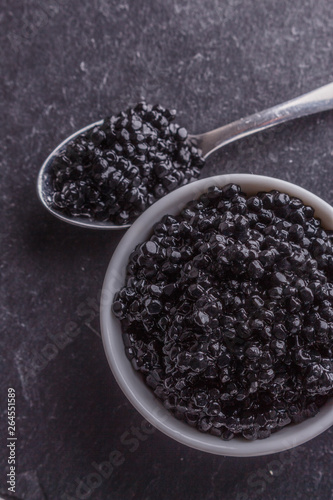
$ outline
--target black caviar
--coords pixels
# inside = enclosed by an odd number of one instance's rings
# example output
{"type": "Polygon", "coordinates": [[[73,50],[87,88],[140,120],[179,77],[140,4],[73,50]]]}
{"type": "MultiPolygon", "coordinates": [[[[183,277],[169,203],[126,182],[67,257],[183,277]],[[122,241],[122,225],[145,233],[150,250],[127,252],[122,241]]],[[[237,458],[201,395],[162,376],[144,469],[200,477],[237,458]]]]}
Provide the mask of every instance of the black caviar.
{"type": "Polygon", "coordinates": [[[102,124],[75,138],[57,156],[53,161],[51,174],[53,191],[52,206],[67,215],[85,217],[92,220],[113,222],[120,225],[133,222],[142,212],[157,200],[176,188],[186,184],[199,176],[204,160],[199,151],[189,140],[186,129],[174,123],[176,111],[168,110],[159,105],[149,105],[141,101],[133,108],[114,116],[105,118],[102,124]]]}
{"type": "Polygon", "coordinates": [[[297,423],[314,415],[333,393],[333,233],[323,229],[312,208],[303,204],[301,200],[276,191],[259,193],[247,198],[238,185],[230,184],[222,188],[212,187],[197,200],[191,202],[176,216],[167,215],[154,226],[150,239],[136,247],[129,259],[126,284],[115,296],[112,310],[121,321],[126,354],[135,369],[141,372],[146,382],[173,415],[200,430],[227,440],[239,435],[249,439],[264,438],[290,423],[297,423]]]}

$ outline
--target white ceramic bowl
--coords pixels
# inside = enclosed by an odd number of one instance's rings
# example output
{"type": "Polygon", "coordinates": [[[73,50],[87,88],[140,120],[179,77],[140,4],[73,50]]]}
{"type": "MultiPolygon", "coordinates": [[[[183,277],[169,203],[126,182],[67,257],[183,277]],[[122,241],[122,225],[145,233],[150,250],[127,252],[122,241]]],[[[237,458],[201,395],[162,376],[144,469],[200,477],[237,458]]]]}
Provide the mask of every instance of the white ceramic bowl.
{"type": "Polygon", "coordinates": [[[315,195],[298,186],[278,179],[248,174],[231,174],[206,178],[195,182],[174,191],[157,202],[140,216],[122,238],[110,262],[104,281],[101,299],[101,328],[104,347],[109,364],[120,387],[131,403],[153,426],[179,442],[197,449],[215,454],[241,457],[271,454],[295,447],[313,438],[327,429],[333,424],[333,399],[329,400],[316,416],[298,424],[290,424],[264,440],[248,441],[242,438],[235,438],[229,441],[224,441],[217,437],[200,432],[172,416],[155,397],[150,389],[144,383],[140,373],[136,372],[125,355],[120,323],[112,314],[111,307],[114,295],[124,284],[127,263],[130,254],[136,245],[149,237],[153,224],[166,214],[177,214],[187,202],[196,198],[210,186],[215,185],[222,186],[232,182],[239,184],[244,192],[250,196],[260,191],[268,191],[275,189],[286,192],[290,195],[302,199],[304,203],[313,207],[316,216],[321,218],[323,227],[333,230],[333,208],[315,195]]]}

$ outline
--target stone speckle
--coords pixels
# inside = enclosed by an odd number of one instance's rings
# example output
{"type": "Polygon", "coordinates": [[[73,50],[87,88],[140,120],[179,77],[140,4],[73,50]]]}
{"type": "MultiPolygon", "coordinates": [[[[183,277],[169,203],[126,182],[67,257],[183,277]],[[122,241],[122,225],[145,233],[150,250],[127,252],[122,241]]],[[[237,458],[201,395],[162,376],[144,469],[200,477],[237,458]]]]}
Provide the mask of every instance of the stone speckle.
{"type": "MultiPolygon", "coordinates": [[[[108,262],[123,233],[92,232],[67,225],[49,215],[37,200],[35,184],[38,170],[49,152],[70,133],[98,119],[125,109],[142,98],[178,109],[179,123],[193,133],[202,132],[288,99],[333,80],[332,22],[333,14],[330,2],[319,0],[248,2],[237,0],[205,2],[198,0],[158,0],[154,2],[60,0],[43,2],[4,0],[1,17],[0,53],[2,74],[0,89],[2,111],[1,174],[2,223],[0,230],[2,245],[0,319],[4,332],[1,338],[1,436],[6,436],[5,399],[8,386],[17,389],[17,441],[18,475],[16,498],[78,499],[97,464],[107,460],[115,449],[122,453],[125,460],[85,496],[97,500],[166,500],[170,498],[200,500],[229,500],[332,498],[332,429],[290,452],[264,457],[239,459],[209,455],[185,447],[157,432],[138,438],[133,432],[142,425],[142,419],[121,393],[108,367],[99,335],[98,300],[108,262]],[[29,488],[40,487],[39,496],[29,496],[29,488]]],[[[299,184],[332,203],[333,117],[332,111],[299,120],[232,144],[208,159],[203,175],[240,171],[276,176],[299,184]]],[[[0,497],[9,498],[5,480],[6,448],[0,450],[0,497]]]]}

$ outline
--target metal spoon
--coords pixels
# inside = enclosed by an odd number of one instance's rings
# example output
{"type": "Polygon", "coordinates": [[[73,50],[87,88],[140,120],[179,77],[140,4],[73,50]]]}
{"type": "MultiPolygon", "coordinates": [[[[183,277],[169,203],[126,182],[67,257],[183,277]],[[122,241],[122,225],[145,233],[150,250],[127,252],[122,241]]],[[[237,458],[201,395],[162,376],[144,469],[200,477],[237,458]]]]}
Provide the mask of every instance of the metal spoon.
{"type": "MultiPolygon", "coordinates": [[[[315,90],[283,103],[241,119],[208,132],[197,135],[189,135],[188,139],[200,148],[205,159],[216,150],[234,141],[290,120],[320,112],[333,109],[333,82],[315,90]]],[[[52,192],[52,187],[50,173],[53,160],[59,151],[65,148],[68,142],[96,126],[102,124],[104,120],[100,120],[74,133],[60,144],[55,149],[48,157],[43,164],[38,175],[37,190],[40,200],[51,213],[62,220],[75,225],[95,229],[124,229],[130,227],[130,224],[124,225],[116,225],[111,222],[104,222],[94,221],[80,217],[67,216],[57,211],[51,206],[52,192]]]]}

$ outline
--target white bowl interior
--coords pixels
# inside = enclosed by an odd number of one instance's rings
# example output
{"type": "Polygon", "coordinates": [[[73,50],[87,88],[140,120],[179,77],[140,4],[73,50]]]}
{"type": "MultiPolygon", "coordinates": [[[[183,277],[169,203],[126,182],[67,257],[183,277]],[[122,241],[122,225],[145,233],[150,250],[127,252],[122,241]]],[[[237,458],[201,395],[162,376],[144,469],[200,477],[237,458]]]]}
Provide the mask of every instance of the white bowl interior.
{"type": "Polygon", "coordinates": [[[196,198],[213,185],[222,186],[232,182],[239,184],[246,195],[252,195],[260,191],[280,190],[298,198],[315,209],[315,215],[321,218],[323,227],[333,230],[333,207],[305,189],[285,181],[268,177],[248,174],[232,174],[205,178],[178,189],[157,202],[140,216],[122,238],[110,262],[104,281],[101,298],[101,328],[104,347],[109,364],[120,387],[134,407],[154,426],[169,436],[186,445],[204,451],[225,456],[257,456],[279,452],[301,444],[315,437],[333,424],[333,400],[331,399],[323,406],[315,417],[298,424],[289,425],[264,440],[248,441],[243,438],[235,438],[230,441],[224,441],[217,437],[202,433],[174,417],[168,412],[145,384],[141,375],[133,369],[125,354],[120,322],[112,315],[111,308],[114,295],[124,284],[129,255],[138,243],[142,242],[150,236],[152,226],[166,214],[177,214],[190,201],[196,198]]]}

